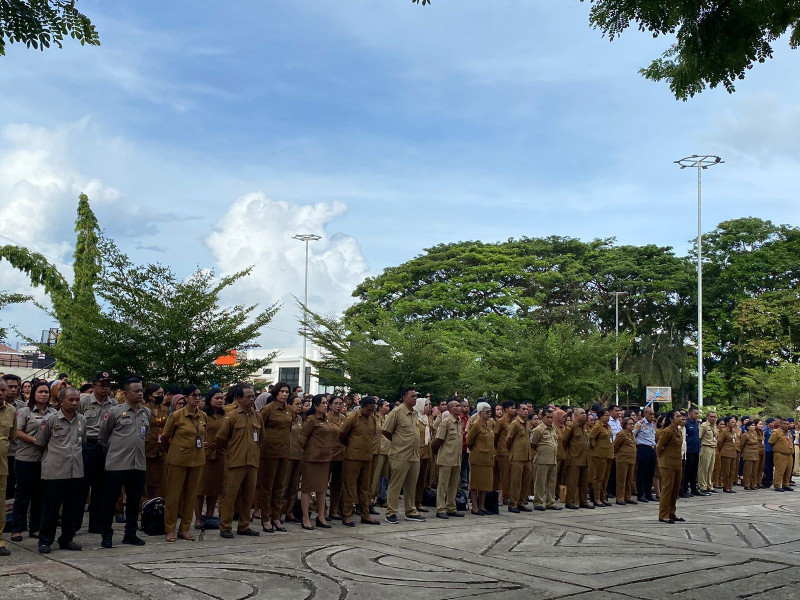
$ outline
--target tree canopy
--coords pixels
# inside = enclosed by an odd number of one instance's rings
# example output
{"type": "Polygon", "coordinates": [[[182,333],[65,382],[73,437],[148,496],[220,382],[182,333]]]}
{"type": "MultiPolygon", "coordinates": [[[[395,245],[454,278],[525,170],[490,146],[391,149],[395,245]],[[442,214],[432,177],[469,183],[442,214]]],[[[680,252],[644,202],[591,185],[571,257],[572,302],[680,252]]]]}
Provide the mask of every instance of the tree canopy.
{"type": "Polygon", "coordinates": [[[75,0],[0,0],[0,56],[4,56],[6,43],[21,43],[42,51],[53,44],[61,48],[64,37],[68,36],[80,42],[81,45],[101,45],[98,34],[90,19],[75,7],[75,0]]]}

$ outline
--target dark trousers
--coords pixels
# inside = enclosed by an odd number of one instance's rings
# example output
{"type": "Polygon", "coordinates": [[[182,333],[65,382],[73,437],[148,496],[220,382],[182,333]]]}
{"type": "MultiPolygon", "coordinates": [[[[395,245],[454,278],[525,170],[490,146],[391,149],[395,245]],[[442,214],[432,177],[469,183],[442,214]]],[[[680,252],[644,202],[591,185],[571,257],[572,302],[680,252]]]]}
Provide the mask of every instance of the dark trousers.
{"type": "Polygon", "coordinates": [[[608,497],[616,497],[616,462],[614,459],[611,464],[608,483],[606,489],[608,497]]]}
{"type": "Polygon", "coordinates": [[[91,498],[89,502],[89,530],[93,532],[99,532],[101,528],[100,522],[101,506],[106,479],[105,464],[106,455],[102,448],[96,440],[88,440],[83,447],[82,454],[84,470],[83,482],[79,500],[80,509],[77,513],[75,525],[75,531],[79,530],[82,525],[84,513],[83,509],[91,491],[91,498]]]}
{"type": "Polygon", "coordinates": [[[112,535],[112,525],[117,501],[124,485],[126,492],[125,514],[126,518],[125,529],[125,537],[131,537],[136,534],[138,527],[138,518],[140,501],[144,490],[146,475],[145,470],[106,471],[106,479],[102,502],[100,522],[102,535],[104,539],[112,535]]]}
{"type": "Polygon", "coordinates": [[[7,500],[13,499],[15,496],[16,487],[15,480],[15,456],[8,456],[8,471],[6,492],[5,495],[7,500]]]}
{"type": "Polygon", "coordinates": [[[466,452],[462,452],[462,460],[460,474],[460,489],[469,489],[469,454],[466,452]]]}
{"type": "Polygon", "coordinates": [[[699,493],[697,484],[698,480],[699,457],[699,453],[691,453],[687,452],[684,468],[682,491],[685,492],[691,491],[694,495],[699,493]]]}
{"type": "Polygon", "coordinates": [[[75,533],[75,524],[78,518],[78,513],[83,511],[83,506],[79,502],[83,485],[83,478],[48,480],[43,481],[44,493],[44,500],[39,542],[41,544],[51,545],[54,541],[60,509],[63,505],[61,534],[58,539],[59,544],[66,544],[73,540],[75,533]]]}
{"type": "Polygon", "coordinates": [[[771,487],[773,480],[773,468],[774,470],[773,452],[769,451],[770,452],[765,452],[765,456],[763,478],[763,485],[766,487],[771,487]]]}
{"type": "Polygon", "coordinates": [[[41,477],[41,463],[16,460],[14,466],[16,478],[16,489],[13,513],[13,533],[21,533],[26,529],[28,510],[30,506],[31,516],[29,529],[30,533],[39,532],[42,516],[43,487],[41,477]]]}
{"type": "Polygon", "coordinates": [[[643,445],[637,445],[637,497],[652,498],[652,487],[653,479],[657,462],[655,449],[649,446],[643,445]]]}

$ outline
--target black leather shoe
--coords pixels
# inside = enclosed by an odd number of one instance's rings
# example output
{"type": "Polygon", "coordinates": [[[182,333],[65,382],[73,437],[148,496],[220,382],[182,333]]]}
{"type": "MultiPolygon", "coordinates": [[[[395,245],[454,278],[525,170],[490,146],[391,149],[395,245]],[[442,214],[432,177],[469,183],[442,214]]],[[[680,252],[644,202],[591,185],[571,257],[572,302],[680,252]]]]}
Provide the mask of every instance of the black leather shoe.
{"type": "Polygon", "coordinates": [[[638,497],[637,499],[639,503],[647,503],[650,501],[643,497],[638,497]]]}
{"type": "Polygon", "coordinates": [[[260,533],[250,528],[241,531],[237,531],[236,534],[240,536],[258,536],[261,534],[260,533]]]}
{"type": "Polygon", "coordinates": [[[509,507],[508,510],[508,512],[517,514],[521,512],[520,511],[517,507],[509,507]]]}
{"type": "Polygon", "coordinates": [[[354,522],[350,521],[342,521],[342,524],[345,526],[350,527],[354,527],[356,526],[354,522]]]}
{"type": "Polygon", "coordinates": [[[232,531],[230,530],[221,530],[220,533],[220,537],[227,539],[232,539],[234,536],[232,531]]]}
{"type": "Polygon", "coordinates": [[[315,523],[317,527],[327,529],[332,528],[331,524],[326,523],[322,523],[318,517],[317,517],[315,523]]]}
{"type": "Polygon", "coordinates": [[[367,525],[379,525],[381,524],[377,521],[373,520],[368,520],[362,519],[361,522],[362,524],[367,525]]]}
{"type": "Polygon", "coordinates": [[[795,491],[794,488],[788,487],[784,487],[783,490],[787,492],[791,492],[795,491]]]}
{"type": "Polygon", "coordinates": [[[659,519],[659,522],[670,524],[674,524],[675,521],[672,519],[667,520],[661,519],[659,519]]]}
{"type": "Polygon", "coordinates": [[[103,538],[101,542],[101,547],[104,548],[112,548],[112,538],[109,534],[109,536],[103,538]]]}
{"type": "Polygon", "coordinates": [[[617,501],[616,504],[619,505],[624,506],[627,504],[623,501],[617,501]]]}
{"type": "Polygon", "coordinates": [[[532,509],[526,506],[523,505],[518,507],[518,509],[522,512],[532,512],[532,509]]]}
{"type": "Polygon", "coordinates": [[[51,546],[47,544],[40,544],[42,543],[38,544],[38,552],[41,554],[50,554],[51,552],[51,546]]]}
{"type": "Polygon", "coordinates": [[[465,513],[457,512],[449,512],[447,513],[446,513],[448,517],[458,517],[458,518],[466,516],[463,514],[465,513]]]}
{"type": "Polygon", "coordinates": [[[554,505],[552,506],[547,506],[546,509],[549,510],[562,510],[562,507],[559,507],[554,505]]]}
{"type": "Polygon", "coordinates": [[[692,498],[692,494],[686,493],[681,493],[679,496],[679,497],[684,499],[688,499],[692,498]]]}
{"type": "Polygon", "coordinates": [[[674,516],[670,519],[674,522],[685,522],[685,519],[680,517],[674,516]]]}
{"type": "Polygon", "coordinates": [[[579,506],[572,504],[567,504],[566,503],[565,508],[573,510],[577,510],[579,507],[579,506]]]}
{"type": "Polygon", "coordinates": [[[374,515],[378,515],[380,514],[379,511],[375,510],[374,505],[370,505],[369,512],[369,514],[374,515]]]}
{"type": "Polygon", "coordinates": [[[140,538],[134,534],[135,535],[126,536],[123,538],[122,543],[137,546],[145,546],[145,541],[140,538]]]}
{"type": "Polygon", "coordinates": [[[579,504],[580,508],[589,509],[594,509],[595,507],[593,505],[589,504],[579,504]]]}
{"type": "Polygon", "coordinates": [[[534,510],[540,511],[544,511],[546,510],[544,506],[539,505],[534,507],[534,510]]]}
{"type": "Polygon", "coordinates": [[[78,551],[82,550],[82,546],[72,541],[65,543],[59,543],[59,548],[63,550],[78,551]]]}
{"type": "Polygon", "coordinates": [[[445,519],[449,519],[449,518],[446,513],[437,512],[436,514],[436,518],[445,519]]]}

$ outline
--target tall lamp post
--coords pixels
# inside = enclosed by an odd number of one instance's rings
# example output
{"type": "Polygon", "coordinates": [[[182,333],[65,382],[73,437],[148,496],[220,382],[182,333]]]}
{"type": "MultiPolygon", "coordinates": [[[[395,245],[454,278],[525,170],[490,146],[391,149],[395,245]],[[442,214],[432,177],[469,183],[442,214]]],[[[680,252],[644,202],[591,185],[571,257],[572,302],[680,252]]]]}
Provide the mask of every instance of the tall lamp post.
{"type": "Polygon", "coordinates": [[[307,321],[308,313],[307,309],[308,303],[308,270],[309,242],[321,239],[320,236],[313,234],[297,234],[292,238],[305,243],[305,264],[304,287],[304,331],[303,340],[302,365],[300,381],[303,388],[304,392],[308,392],[306,381],[307,344],[307,321]]]}
{"type": "Polygon", "coordinates": [[[697,244],[697,272],[698,278],[697,293],[698,299],[697,303],[698,313],[697,319],[698,333],[698,408],[703,409],[703,355],[702,320],[702,239],[701,216],[701,172],[710,166],[725,163],[720,157],[715,155],[694,155],[673,162],[682,168],[696,168],[698,189],[697,196],[697,223],[698,227],[697,244]]]}
{"type": "MultiPolygon", "coordinates": [[[[615,338],[618,343],[619,329],[619,296],[628,293],[626,292],[611,292],[615,297],[615,338]]],[[[619,365],[618,348],[615,357],[616,400],[615,404],[619,406],[619,387],[618,383],[619,365]]]]}

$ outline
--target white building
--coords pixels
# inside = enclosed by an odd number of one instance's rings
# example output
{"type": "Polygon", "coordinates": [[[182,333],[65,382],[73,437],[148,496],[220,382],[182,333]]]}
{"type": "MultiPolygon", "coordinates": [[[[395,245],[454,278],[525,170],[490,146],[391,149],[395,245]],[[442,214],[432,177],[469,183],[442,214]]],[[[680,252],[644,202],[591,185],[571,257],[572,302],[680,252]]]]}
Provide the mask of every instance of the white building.
{"type": "Polygon", "coordinates": [[[331,386],[320,386],[320,382],[309,361],[321,359],[321,351],[313,345],[308,345],[305,378],[304,382],[300,382],[300,373],[302,366],[302,346],[277,349],[257,349],[247,351],[247,358],[252,359],[263,358],[274,352],[279,352],[270,364],[259,371],[251,375],[253,382],[259,387],[265,387],[269,384],[284,380],[291,386],[302,385],[304,391],[313,394],[335,391],[331,386]]]}

